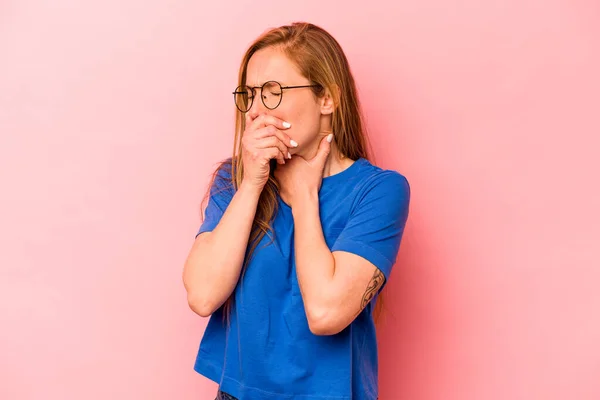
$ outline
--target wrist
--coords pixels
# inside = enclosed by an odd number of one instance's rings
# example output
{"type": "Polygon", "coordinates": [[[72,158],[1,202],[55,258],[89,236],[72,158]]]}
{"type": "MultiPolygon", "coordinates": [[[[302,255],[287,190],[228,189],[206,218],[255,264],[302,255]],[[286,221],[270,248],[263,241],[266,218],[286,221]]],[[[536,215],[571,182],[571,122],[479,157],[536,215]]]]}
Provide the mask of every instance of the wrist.
{"type": "Polygon", "coordinates": [[[258,199],[263,190],[263,186],[259,186],[249,183],[246,181],[242,181],[242,182],[239,187],[238,190],[241,194],[249,196],[258,199]]]}
{"type": "Polygon", "coordinates": [[[292,213],[294,217],[301,214],[305,215],[314,211],[318,214],[319,207],[319,203],[318,192],[313,192],[307,190],[296,194],[296,198],[292,207],[292,213]]]}

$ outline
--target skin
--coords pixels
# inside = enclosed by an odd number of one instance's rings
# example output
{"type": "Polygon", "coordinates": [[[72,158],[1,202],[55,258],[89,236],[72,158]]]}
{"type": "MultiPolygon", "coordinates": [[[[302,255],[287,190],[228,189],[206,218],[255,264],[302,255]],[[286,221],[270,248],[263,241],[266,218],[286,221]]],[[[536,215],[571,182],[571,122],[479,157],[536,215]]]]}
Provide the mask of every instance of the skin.
{"type": "MultiPolygon", "coordinates": [[[[282,151],[280,161],[288,162],[287,153],[309,159],[315,156],[321,140],[331,133],[331,115],[335,108],[329,93],[322,99],[316,99],[310,88],[283,90],[283,97],[280,105],[274,110],[267,109],[260,99],[260,90],[256,88],[256,95],[251,108],[246,114],[246,120],[247,132],[252,130],[271,125],[279,130],[276,134],[281,142],[279,147],[282,151]],[[284,122],[290,123],[291,127],[286,129],[283,125],[284,122]],[[295,147],[290,144],[290,139],[299,145],[295,147]]],[[[272,80],[279,82],[283,86],[291,86],[312,84],[306,78],[301,75],[297,68],[282,52],[272,48],[266,48],[255,53],[248,62],[246,86],[259,87],[265,82],[272,80]]],[[[341,172],[352,164],[352,160],[341,157],[336,145],[332,142],[330,154],[326,161],[322,172],[323,176],[328,176],[341,172]]],[[[268,171],[261,170],[263,177],[267,177],[268,171]]],[[[245,149],[252,149],[253,145],[249,142],[245,149]]],[[[247,171],[253,160],[245,164],[247,171]]],[[[245,134],[243,139],[250,140],[249,135],[245,134]]],[[[256,136],[261,137],[262,133],[256,136]]]]}
{"type": "MultiPolygon", "coordinates": [[[[260,99],[259,89],[250,110],[246,114],[246,129],[242,138],[242,155],[245,169],[243,181],[216,228],[197,237],[184,269],[184,283],[188,292],[188,301],[192,310],[203,316],[211,315],[231,294],[238,280],[249,235],[261,191],[268,178],[270,159],[277,159],[279,164],[274,174],[279,182],[281,199],[291,207],[295,226],[294,234],[297,276],[310,329],[315,335],[331,335],[339,332],[348,326],[373,297],[384,282],[384,276],[372,263],[355,254],[337,251],[332,253],[325,242],[319,215],[318,193],[323,178],[341,172],[354,162],[341,156],[335,143],[335,133],[331,133],[331,115],[336,109],[329,91],[322,98],[316,98],[310,88],[284,90],[281,104],[274,110],[267,109],[260,99]]],[[[261,86],[265,81],[275,80],[286,86],[311,84],[283,53],[273,47],[257,51],[248,62],[246,86],[261,86]]]]}

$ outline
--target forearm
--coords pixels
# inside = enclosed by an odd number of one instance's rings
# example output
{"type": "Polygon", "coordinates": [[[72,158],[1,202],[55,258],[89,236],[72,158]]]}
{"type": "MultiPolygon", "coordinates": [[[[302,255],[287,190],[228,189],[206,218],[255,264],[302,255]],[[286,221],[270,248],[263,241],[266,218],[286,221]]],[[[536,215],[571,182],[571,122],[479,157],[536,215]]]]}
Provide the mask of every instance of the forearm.
{"type": "Polygon", "coordinates": [[[260,189],[242,185],[235,194],[220,221],[213,231],[199,235],[193,245],[185,264],[184,271],[184,284],[187,290],[190,307],[199,315],[208,316],[224,303],[234,290],[239,278],[260,194],[260,189]]]}
{"type": "Polygon", "coordinates": [[[334,258],[324,239],[319,213],[319,207],[318,194],[306,194],[292,210],[294,219],[295,253],[297,277],[303,298],[307,315],[309,322],[322,320],[335,304],[331,303],[336,297],[334,293],[334,281],[335,263],[334,258]]]}

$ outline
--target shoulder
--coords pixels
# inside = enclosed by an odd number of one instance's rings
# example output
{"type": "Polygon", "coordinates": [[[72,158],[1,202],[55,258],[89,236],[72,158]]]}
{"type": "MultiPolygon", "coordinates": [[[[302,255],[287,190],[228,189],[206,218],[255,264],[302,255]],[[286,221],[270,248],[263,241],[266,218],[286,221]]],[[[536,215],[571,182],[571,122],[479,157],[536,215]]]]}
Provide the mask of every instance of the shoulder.
{"type": "Polygon", "coordinates": [[[231,179],[232,177],[233,163],[233,159],[230,157],[223,160],[218,163],[217,164],[214,171],[214,176],[227,179],[231,179]]]}
{"type": "Polygon", "coordinates": [[[211,190],[214,194],[224,192],[231,194],[234,190],[233,179],[233,160],[231,157],[221,161],[217,163],[212,174],[211,185],[211,190]]]}
{"type": "Polygon", "coordinates": [[[373,164],[369,161],[365,159],[360,159],[354,162],[360,163],[356,174],[359,179],[357,185],[363,197],[368,197],[391,196],[394,200],[409,199],[411,190],[409,182],[406,176],[396,170],[388,169],[384,169],[373,164]]]}

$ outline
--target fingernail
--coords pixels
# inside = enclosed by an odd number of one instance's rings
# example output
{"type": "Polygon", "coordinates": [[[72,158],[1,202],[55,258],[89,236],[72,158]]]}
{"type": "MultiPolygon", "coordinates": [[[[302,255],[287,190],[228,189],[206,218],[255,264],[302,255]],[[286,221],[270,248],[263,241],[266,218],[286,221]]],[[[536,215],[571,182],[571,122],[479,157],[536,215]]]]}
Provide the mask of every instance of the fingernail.
{"type": "Polygon", "coordinates": [[[327,140],[330,144],[333,139],[333,134],[329,134],[327,137],[327,140]]]}
{"type": "Polygon", "coordinates": [[[291,159],[292,157],[290,153],[288,151],[287,157],[288,155],[288,159],[291,159]]]}
{"type": "Polygon", "coordinates": [[[288,122],[283,122],[284,129],[285,128],[290,128],[291,126],[292,125],[288,122]]]}
{"type": "Polygon", "coordinates": [[[298,145],[298,143],[293,140],[290,140],[290,145],[291,143],[292,147],[297,147],[298,145]]]}

